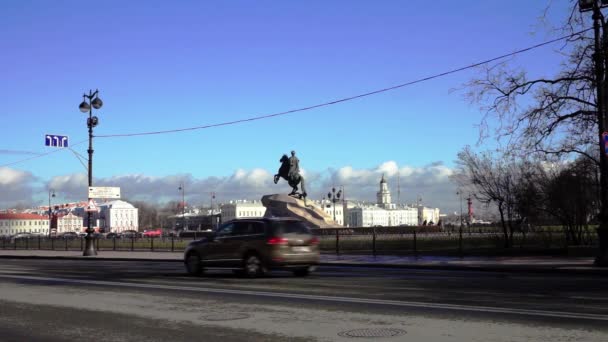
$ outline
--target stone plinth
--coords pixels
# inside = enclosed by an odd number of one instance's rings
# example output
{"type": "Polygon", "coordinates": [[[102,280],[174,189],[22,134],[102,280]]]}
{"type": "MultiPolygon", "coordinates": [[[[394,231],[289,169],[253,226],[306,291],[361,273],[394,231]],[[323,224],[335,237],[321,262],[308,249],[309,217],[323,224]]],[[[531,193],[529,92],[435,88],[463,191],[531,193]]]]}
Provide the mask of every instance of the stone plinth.
{"type": "Polygon", "coordinates": [[[304,222],[311,228],[324,228],[343,227],[338,224],[318,206],[309,201],[305,204],[304,200],[302,200],[286,195],[280,194],[264,195],[261,200],[266,209],[265,217],[292,217],[300,219],[304,222]]]}

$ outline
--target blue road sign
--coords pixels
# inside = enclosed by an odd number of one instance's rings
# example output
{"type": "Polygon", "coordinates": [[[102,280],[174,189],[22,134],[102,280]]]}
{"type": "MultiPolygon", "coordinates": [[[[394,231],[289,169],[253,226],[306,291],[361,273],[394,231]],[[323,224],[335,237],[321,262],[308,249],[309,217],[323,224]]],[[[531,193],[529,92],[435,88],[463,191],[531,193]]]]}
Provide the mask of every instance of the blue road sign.
{"type": "Polygon", "coordinates": [[[49,134],[45,135],[45,146],[58,147],[68,147],[68,137],[66,136],[54,135],[49,134]]]}

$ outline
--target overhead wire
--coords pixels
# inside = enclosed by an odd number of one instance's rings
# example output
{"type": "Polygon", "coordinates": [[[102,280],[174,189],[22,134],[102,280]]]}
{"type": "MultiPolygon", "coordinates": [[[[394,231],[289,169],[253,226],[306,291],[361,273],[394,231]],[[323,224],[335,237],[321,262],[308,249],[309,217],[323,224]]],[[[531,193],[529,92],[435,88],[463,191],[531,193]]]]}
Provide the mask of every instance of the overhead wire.
{"type": "Polygon", "coordinates": [[[496,57],[455,69],[422,78],[412,81],[389,87],[340,99],[335,100],[319,104],[281,112],[219,123],[185,128],[157,131],[135,133],[96,135],[97,138],[126,137],[165,134],[204,129],[230,125],[276,117],[332,105],[385,92],[401,88],[423,82],[438,78],[469,69],[473,68],[525,52],[579,35],[593,29],[589,28],[584,30],[541,43],[522,49],[496,57]]]}
{"type": "MultiPolygon", "coordinates": [[[[31,160],[43,157],[51,154],[56,153],[65,149],[68,149],[68,147],[63,147],[44,153],[40,153],[34,156],[28,158],[13,162],[1,165],[0,166],[1,167],[5,167],[17,164],[31,160]]],[[[76,146],[83,143],[87,141],[88,140],[84,140],[76,143],[71,144],[71,146],[76,146]]]]}
{"type": "MultiPolygon", "coordinates": [[[[242,119],[213,124],[185,128],[157,131],[135,133],[96,135],[94,136],[98,138],[125,137],[165,134],[197,130],[230,125],[266,119],[310,110],[353,100],[401,88],[423,82],[446,76],[452,74],[510,57],[563,40],[568,39],[592,30],[592,28],[588,28],[583,30],[534,45],[482,61],[429,76],[404,83],[372,91],[327,102],[276,113],[263,115],[242,119]]],[[[6,164],[0,165],[0,167],[10,166],[41,157],[63,150],[62,148],[21,160],[6,164]]],[[[74,146],[82,143],[87,140],[71,145],[74,146]]]]}

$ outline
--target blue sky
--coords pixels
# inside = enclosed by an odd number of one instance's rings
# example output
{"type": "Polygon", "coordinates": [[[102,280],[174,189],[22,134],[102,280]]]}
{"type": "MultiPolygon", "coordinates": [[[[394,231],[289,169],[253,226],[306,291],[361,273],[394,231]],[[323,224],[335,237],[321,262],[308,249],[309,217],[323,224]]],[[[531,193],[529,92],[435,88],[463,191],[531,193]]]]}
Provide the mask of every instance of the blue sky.
{"type": "MultiPolygon", "coordinates": [[[[185,181],[189,203],[203,203],[213,190],[220,201],[240,198],[259,199],[263,194],[288,191],[287,186],[270,184],[281,154],[296,150],[309,182],[311,195],[319,197],[333,185],[344,185],[353,199],[373,200],[381,174],[386,172],[396,199],[396,175],[400,174],[401,202],[411,202],[421,195],[427,204],[450,212],[459,205],[454,186],[448,179],[459,149],[477,143],[481,114],[477,105],[469,103],[458,89],[481,71],[474,69],[380,94],[317,109],[241,124],[161,135],[112,138],[100,136],[186,128],[232,121],[305,107],[396,85],[468,65],[557,37],[553,31],[569,14],[569,2],[554,0],[543,22],[540,18],[550,1],[440,1],[403,1],[107,1],[88,3],[77,1],[4,1],[0,3],[0,71],[0,115],[3,123],[0,144],[0,208],[20,203],[43,203],[51,186],[62,201],[86,198],[86,171],[72,152],[64,150],[23,162],[33,154],[53,151],[44,145],[45,133],[68,135],[72,144],[87,140],[86,116],[77,110],[84,91],[99,89],[104,105],[96,114],[101,122],[95,129],[94,184],[121,186],[125,198],[157,201],[178,200],[178,184],[185,181]]],[[[536,75],[552,76],[559,67],[558,43],[520,55],[510,62],[536,75]]],[[[87,142],[72,147],[86,157],[87,142]]],[[[490,141],[478,149],[492,148],[490,141]]]]}

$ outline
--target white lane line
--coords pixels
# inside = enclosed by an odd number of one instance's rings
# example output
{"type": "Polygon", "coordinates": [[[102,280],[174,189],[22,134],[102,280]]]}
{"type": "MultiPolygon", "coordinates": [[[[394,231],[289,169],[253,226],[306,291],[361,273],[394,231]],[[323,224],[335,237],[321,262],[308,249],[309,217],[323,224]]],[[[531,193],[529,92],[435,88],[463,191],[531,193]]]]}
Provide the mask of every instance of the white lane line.
{"type": "Polygon", "coordinates": [[[282,298],[348,303],[389,305],[393,306],[441,309],[481,312],[514,314],[534,316],[566,318],[608,321],[608,315],[550,311],[478,306],[419,302],[356,298],[352,297],[329,296],[282,293],[259,291],[222,289],[198,287],[165,285],[124,282],[90,280],[78,279],[27,276],[9,275],[0,274],[0,278],[24,280],[45,281],[91,285],[126,287],[197,292],[208,293],[243,295],[282,298]]]}
{"type": "Polygon", "coordinates": [[[583,300],[602,301],[608,301],[608,297],[600,297],[582,296],[568,296],[565,298],[574,299],[583,300]]]}

